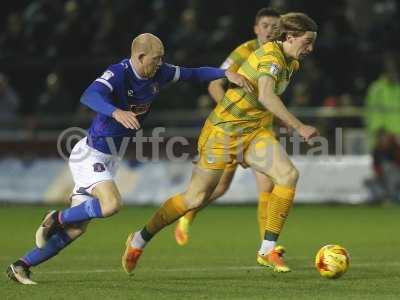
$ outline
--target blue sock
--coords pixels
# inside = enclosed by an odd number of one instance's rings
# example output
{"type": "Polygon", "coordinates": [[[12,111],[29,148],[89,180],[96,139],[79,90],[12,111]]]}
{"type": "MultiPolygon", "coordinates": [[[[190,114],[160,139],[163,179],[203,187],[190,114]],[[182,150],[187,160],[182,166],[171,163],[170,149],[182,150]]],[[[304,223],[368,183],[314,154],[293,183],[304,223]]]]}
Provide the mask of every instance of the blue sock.
{"type": "Polygon", "coordinates": [[[67,224],[76,223],[89,220],[95,218],[101,218],[103,217],[100,204],[98,200],[93,198],[84,202],[79,205],[64,210],[59,213],[59,220],[60,224],[67,224]]]}
{"type": "Polygon", "coordinates": [[[63,231],[58,231],[57,233],[53,234],[49,240],[47,241],[46,245],[43,249],[35,248],[20,259],[29,266],[35,266],[45,261],[58,254],[58,252],[67,246],[73,240],[63,231]]]}

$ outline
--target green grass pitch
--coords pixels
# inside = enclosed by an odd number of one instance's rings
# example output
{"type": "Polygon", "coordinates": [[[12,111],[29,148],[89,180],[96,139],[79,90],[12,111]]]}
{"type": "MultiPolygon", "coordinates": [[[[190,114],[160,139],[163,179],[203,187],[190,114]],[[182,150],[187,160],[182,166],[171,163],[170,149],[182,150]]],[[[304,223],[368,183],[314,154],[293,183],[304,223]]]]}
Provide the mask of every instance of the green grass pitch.
{"type": "MultiPolygon", "coordinates": [[[[259,245],[256,221],[256,208],[251,206],[212,206],[200,213],[192,229],[192,239],[186,247],[177,246],[173,238],[172,226],[164,230],[146,249],[135,274],[129,277],[121,269],[120,260],[127,234],[142,225],[155,209],[154,207],[124,207],[121,213],[110,218],[93,222],[85,235],[52,260],[34,269],[33,279],[40,283],[36,286],[22,286],[10,281],[3,275],[0,279],[0,299],[205,299],[400,299],[400,206],[382,207],[314,205],[294,206],[280,241],[287,249],[287,261],[294,271],[287,274],[277,274],[256,265],[255,255],[259,245]],[[335,280],[323,279],[314,268],[313,261],[315,254],[320,247],[330,243],[339,243],[349,250],[351,257],[350,269],[342,278],[335,280]]],[[[34,231],[48,207],[26,206],[4,206],[0,207],[0,267],[4,271],[7,265],[33,246],[34,231]]]]}

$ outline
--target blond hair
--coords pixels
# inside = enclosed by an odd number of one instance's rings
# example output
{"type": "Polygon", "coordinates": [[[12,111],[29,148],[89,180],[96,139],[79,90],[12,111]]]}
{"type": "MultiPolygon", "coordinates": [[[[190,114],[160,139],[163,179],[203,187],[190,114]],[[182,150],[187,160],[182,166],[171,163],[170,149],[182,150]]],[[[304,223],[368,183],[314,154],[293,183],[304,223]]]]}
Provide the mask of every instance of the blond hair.
{"type": "Polygon", "coordinates": [[[307,31],[311,31],[316,32],[318,29],[318,25],[310,17],[303,13],[293,12],[282,15],[277,23],[274,27],[272,31],[272,35],[271,39],[273,42],[275,40],[284,41],[289,33],[294,36],[301,36],[307,31]]]}

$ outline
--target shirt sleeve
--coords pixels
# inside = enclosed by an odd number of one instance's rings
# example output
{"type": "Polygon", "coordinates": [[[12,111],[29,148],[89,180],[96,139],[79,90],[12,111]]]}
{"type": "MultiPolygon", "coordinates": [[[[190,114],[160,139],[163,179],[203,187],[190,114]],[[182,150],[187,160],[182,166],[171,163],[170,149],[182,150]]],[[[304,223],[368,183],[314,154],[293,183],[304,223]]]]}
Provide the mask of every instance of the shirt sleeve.
{"type": "Polygon", "coordinates": [[[228,70],[234,63],[230,57],[227,57],[223,63],[221,64],[220,68],[226,70],[228,70]]]}
{"type": "Polygon", "coordinates": [[[97,112],[108,116],[112,116],[112,113],[117,109],[112,103],[110,96],[111,92],[108,86],[100,81],[96,80],[84,91],[81,97],[80,102],[93,110],[97,112]]]}
{"type": "Polygon", "coordinates": [[[95,82],[98,82],[106,86],[111,92],[116,88],[118,84],[122,79],[123,74],[122,65],[112,65],[107,68],[107,69],[102,75],[95,80],[95,82]]]}
{"type": "Polygon", "coordinates": [[[180,67],[180,77],[179,79],[183,81],[205,82],[207,82],[212,81],[221,78],[225,78],[225,70],[219,68],[207,67],[192,68],[180,67]]]}
{"type": "Polygon", "coordinates": [[[171,64],[165,63],[161,66],[161,72],[163,81],[167,83],[170,82],[177,82],[180,78],[180,67],[171,64]]]}
{"type": "Polygon", "coordinates": [[[222,69],[229,70],[233,72],[236,72],[247,58],[250,54],[249,50],[245,47],[244,48],[243,44],[233,50],[226,59],[221,66],[222,69]]]}
{"type": "Polygon", "coordinates": [[[278,58],[273,55],[266,55],[262,57],[261,58],[258,64],[257,69],[259,76],[266,75],[272,77],[277,82],[283,70],[283,65],[279,58],[278,58]]]}
{"type": "Polygon", "coordinates": [[[168,64],[164,64],[161,68],[162,74],[164,81],[169,82],[183,81],[206,82],[212,81],[216,79],[223,78],[225,77],[225,70],[218,68],[210,67],[206,67],[190,68],[177,66],[168,64]]]}

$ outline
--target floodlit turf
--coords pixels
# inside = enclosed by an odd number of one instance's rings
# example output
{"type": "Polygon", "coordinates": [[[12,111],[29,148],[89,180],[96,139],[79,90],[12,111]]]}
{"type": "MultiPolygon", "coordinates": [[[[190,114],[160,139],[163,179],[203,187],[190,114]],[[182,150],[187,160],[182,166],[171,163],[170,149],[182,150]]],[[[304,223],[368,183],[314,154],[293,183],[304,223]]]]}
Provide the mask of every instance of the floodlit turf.
{"type": "MultiPolygon", "coordinates": [[[[39,286],[22,286],[7,280],[5,276],[0,277],[0,299],[297,299],[400,299],[400,207],[330,206],[296,206],[292,211],[280,243],[287,247],[287,261],[294,271],[288,274],[276,274],[255,264],[255,255],[259,245],[255,216],[255,207],[234,207],[214,206],[203,211],[192,228],[192,239],[187,247],[176,246],[171,227],[166,229],[146,249],[134,276],[129,277],[121,270],[120,259],[127,234],[142,225],[155,209],[150,207],[125,207],[121,213],[109,219],[97,221],[90,225],[87,234],[52,260],[34,269],[33,279],[39,282],[39,286]],[[322,245],[336,242],[347,248],[352,256],[349,271],[341,279],[331,280],[321,278],[313,266],[314,255],[322,245]]],[[[0,233],[1,239],[0,266],[2,270],[11,262],[33,246],[33,235],[47,207],[0,206],[0,233]]]]}

